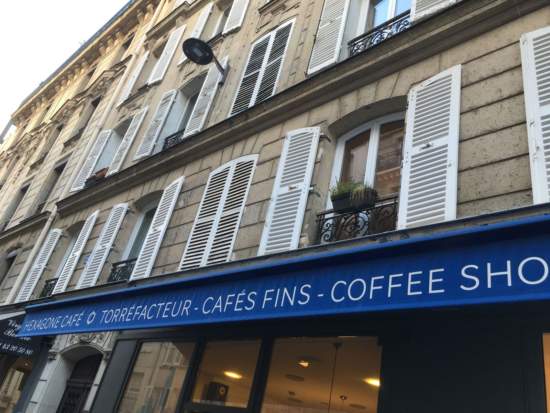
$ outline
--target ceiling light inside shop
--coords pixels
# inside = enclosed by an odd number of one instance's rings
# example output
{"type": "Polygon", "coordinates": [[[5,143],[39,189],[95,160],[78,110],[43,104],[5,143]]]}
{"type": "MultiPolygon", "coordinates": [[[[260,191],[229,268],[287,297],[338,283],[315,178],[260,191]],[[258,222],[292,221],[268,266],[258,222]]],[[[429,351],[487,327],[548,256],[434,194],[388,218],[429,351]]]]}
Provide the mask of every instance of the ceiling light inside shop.
{"type": "Polygon", "coordinates": [[[317,359],[313,357],[303,356],[302,356],[298,358],[298,362],[301,366],[306,367],[317,366],[321,365],[321,362],[317,359]]]}
{"type": "Polygon", "coordinates": [[[365,380],[368,384],[379,387],[380,385],[380,381],[381,380],[377,379],[370,378],[365,380]]]}
{"type": "Polygon", "coordinates": [[[289,374],[288,373],[285,377],[290,380],[299,382],[303,382],[306,380],[303,377],[295,375],[289,374]]]}
{"type": "Polygon", "coordinates": [[[224,372],[225,375],[229,377],[237,379],[241,379],[242,377],[242,376],[236,373],[232,372],[224,372]]]}

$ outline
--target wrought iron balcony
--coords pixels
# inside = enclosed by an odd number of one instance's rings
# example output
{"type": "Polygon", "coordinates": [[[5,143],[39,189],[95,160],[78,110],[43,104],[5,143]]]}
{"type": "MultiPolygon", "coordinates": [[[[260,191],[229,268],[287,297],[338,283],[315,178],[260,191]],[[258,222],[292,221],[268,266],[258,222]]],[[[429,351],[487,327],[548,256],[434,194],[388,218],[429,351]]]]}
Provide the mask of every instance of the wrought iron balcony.
{"type": "Polygon", "coordinates": [[[0,230],[0,233],[5,231],[6,230],[8,226],[10,221],[9,220],[5,222],[4,223],[2,226],[0,230]]]}
{"type": "Polygon", "coordinates": [[[389,20],[383,24],[353,39],[348,43],[349,57],[355,56],[371,47],[380,43],[395,35],[404,31],[410,28],[410,10],[409,10],[389,20]]]}
{"type": "Polygon", "coordinates": [[[373,207],[356,211],[344,213],[336,213],[332,210],[322,212],[317,214],[317,233],[316,244],[323,244],[371,235],[379,234],[396,229],[398,206],[398,196],[379,197],[377,204],[373,207]]]}
{"type": "Polygon", "coordinates": [[[44,298],[52,296],[53,294],[54,289],[57,283],[58,278],[54,278],[54,279],[47,280],[44,285],[43,289],[39,297],[40,298],[44,298]]]}
{"type": "Polygon", "coordinates": [[[33,216],[42,213],[44,208],[46,204],[46,202],[42,202],[44,203],[39,204],[36,209],[35,214],[34,212],[33,216]]]}
{"type": "Polygon", "coordinates": [[[112,264],[112,268],[113,267],[107,282],[110,283],[120,281],[125,281],[129,280],[134,268],[137,258],[133,259],[127,260],[112,264]]]}
{"type": "Polygon", "coordinates": [[[181,130],[165,138],[162,150],[165,150],[170,148],[183,141],[184,139],[184,134],[185,130],[181,130]]]}

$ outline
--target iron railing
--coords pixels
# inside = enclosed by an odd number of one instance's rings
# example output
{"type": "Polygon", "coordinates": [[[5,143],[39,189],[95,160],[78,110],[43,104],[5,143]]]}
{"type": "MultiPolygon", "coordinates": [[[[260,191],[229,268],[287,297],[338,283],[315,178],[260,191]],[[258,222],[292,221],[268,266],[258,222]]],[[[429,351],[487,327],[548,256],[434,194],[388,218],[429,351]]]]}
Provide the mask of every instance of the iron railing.
{"type": "Polygon", "coordinates": [[[349,57],[355,56],[371,47],[380,43],[395,35],[404,31],[410,28],[410,10],[409,10],[389,20],[383,24],[353,39],[348,43],[349,57]]]}
{"type": "Polygon", "coordinates": [[[110,283],[120,281],[125,281],[129,280],[134,268],[137,258],[133,259],[127,260],[112,264],[112,270],[109,277],[107,282],[110,283]]]}
{"type": "Polygon", "coordinates": [[[184,134],[185,130],[181,130],[165,138],[162,150],[165,150],[172,147],[181,142],[184,140],[184,134]]]}
{"type": "Polygon", "coordinates": [[[34,212],[33,216],[42,213],[46,204],[46,202],[42,202],[44,203],[39,204],[36,209],[35,214],[34,212]]]}
{"type": "Polygon", "coordinates": [[[49,297],[53,295],[53,292],[58,280],[59,279],[55,278],[53,279],[47,280],[44,285],[43,289],[39,297],[40,298],[44,298],[49,297]]]}
{"type": "Polygon", "coordinates": [[[377,204],[373,207],[346,213],[337,213],[332,210],[322,212],[317,214],[317,233],[316,244],[322,244],[373,235],[382,233],[396,229],[398,208],[398,196],[379,197],[377,204]]]}
{"type": "Polygon", "coordinates": [[[401,166],[402,158],[402,150],[398,150],[392,152],[381,155],[378,156],[377,165],[377,170],[382,171],[396,167],[401,166]]]}
{"type": "Polygon", "coordinates": [[[9,220],[5,222],[4,223],[2,226],[0,230],[0,233],[5,231],[6,230],[8,226],[10,221],[9,220]]]}

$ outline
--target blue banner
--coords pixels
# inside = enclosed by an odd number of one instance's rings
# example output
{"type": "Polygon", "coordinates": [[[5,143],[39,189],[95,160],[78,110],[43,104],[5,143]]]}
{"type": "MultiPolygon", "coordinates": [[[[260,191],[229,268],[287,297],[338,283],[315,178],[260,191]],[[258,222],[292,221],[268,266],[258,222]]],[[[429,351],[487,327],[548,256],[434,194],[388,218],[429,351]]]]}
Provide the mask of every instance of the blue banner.
{"type": "MultiPolygon", "coordinates": [[[[278,273],[257,269],[245,277],[238,273],[230,280],[211,277],[198,284],[192,279],[169,283],[164,290],[149,286],[100,295],[90,298],[30,307],[19,335],[28,336],[179,326],[192,324],[364,312],[401,309],[436,307],[499,302],[537,300],[550,298],[549,266],[550,262],[550,235],[538,236],[444,249],[433,249],[409,254],[397,253],[391,257],[392,247],[385,247],[384,253],[373,259],[373,253],[360,255],[356,253],[352,259],[344,254],[336,255],[321,266],[306,263],[297,270],[286,271],[284,266],[278,269],[278,273]]],[[[457,240],[458,245],[465,245],[466,241],[457,240]]]]}

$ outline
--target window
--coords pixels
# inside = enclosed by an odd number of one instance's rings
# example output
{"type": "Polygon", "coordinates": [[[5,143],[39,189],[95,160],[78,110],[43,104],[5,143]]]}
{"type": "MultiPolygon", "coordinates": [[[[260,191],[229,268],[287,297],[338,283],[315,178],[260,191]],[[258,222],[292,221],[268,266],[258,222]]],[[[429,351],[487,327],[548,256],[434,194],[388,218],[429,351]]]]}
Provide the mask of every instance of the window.
{"type": "Polygon", "coordinates": [[[111,66],[114,66],[123,60],[123,57],[125,57],[134,37],[134,34],[133,34],[122,43],[117,51],[115,56],[112,62],[111,66]]]}
{"type": "Polygon", "coordinates": [[[22,357],[17,357],[14,363],[10,367],[3,381],[0,385],[0,397],[2,401],[2,407],[0,407],[2,412],[14,412],[21,395],[33,368],[35,364],[35,360],[22,357]]]}
{"type": "Polygon", "coordinates": [[[32,214],[39,214],[42,212],[46,202],[48,201],[54,190],[67,164],[66,160],[55,166],[52,172],[46,181],[41,192],[38,197],[37,205],[33,212],[31,211],[32,214]]]}
{"type": "Polygon", "coordinates": [[[233,2],[223,29],[223,34],[226,34],[232,31],[239,29],[242,25],[248,8],[249,0],[234,0],[233,2]]]}
{"type": "Polygon", "coordinates": [[[142,209],[132,234],[128,243],[127,252],[123,256],[123,260],[128,260],[137,259],[145,241],[146,236],[152,224],[154,216],[157,210],[160,199],[154,201],[142,209]]]}
{"type": "MultiPolygon", "coordinates": [[[[214,7],[214,2],[210,2],[204,7],[199,15],[192,32],[185,38],[200,38],[206,40],[202,36],[210,15],[214,7]]],[[[185,62],[187,58],[181,50],[181,56],[178,62],[178,66],[185,62]]]]}
{"type": "Polygon", "coordinates": [[[173,32],[164,46],[157,48],[153,53],[158,56],[158,60],[148,80],[148,84],[153,84],[162,81],[163,78],[171,62],[176,49],[181,46],[181,38],[187,26],[184,25],[173,32]]]}
{"type": "Polygon", "coordinates": [[[221,34],[227,22],[233,3],[231,2],[220,14],[213,32],[211,38],[213,38],[221,34]]]}
{"type": "Polygon", "coordinates": [[[117,108],[121,106],[129,97],[133,95],[147,84],[147,82],[149,75],[151,69],[152,71],[152,62],[148,62],[150,54],[148,50],[141,58],[126,86],[117,105],[117,108]],[[147,71],[147,65],[149,66],[147,71]]]}
{"type": "Polygon", "coordinates": [[[4,216],[3,223],[4,221],[3,227],[0,229],[4,230],[6,229],[15,213],[20,207],[27,192],[32,182],[28,182],[21,187],[16,193],[7,210],[4,216]]]}
{"type": "Polygon", "coordinates": [[[78,126],[76,127],[76,131],[74,135],[78,134],[83,133],[95,112],[98,106],[101,101],[101,95],[92,100],[86,108],[78,123],[78,126]]]}
{"type": "Polygon", "coordinates": [[[19,161],[19,156],[13,156],[4,170],[3,173],[2,177],[0,181],[0,187],[4,185],[7,180],[17,164],[18,159],[19,161]]]}
{"type": "Polygon", "coordinates": [[[21,250],[20,248],[16,248],[8,252],[2,262],[0,262],[0,283],[3,283],[5,279],[9,276],[11,270],[21,250]]]}

